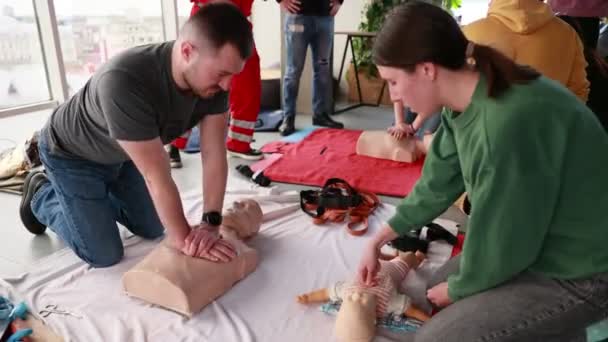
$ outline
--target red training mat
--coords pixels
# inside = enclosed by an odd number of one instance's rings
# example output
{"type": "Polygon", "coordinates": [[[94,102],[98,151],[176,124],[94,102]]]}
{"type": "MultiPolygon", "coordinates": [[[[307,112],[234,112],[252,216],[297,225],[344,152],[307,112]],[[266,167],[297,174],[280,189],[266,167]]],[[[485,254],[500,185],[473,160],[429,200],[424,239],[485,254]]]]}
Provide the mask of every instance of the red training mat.
{"type": "Polygon", "coordinates": [[[362,131],[358,130],[317,129],[299,143],[284,150],[284,155],[264,171],[264,175],[268,177],[273,181],[322,187],[328,178],[341,178],[357,189],[383,195],[403,197],[409,193],[420,176],[423,163],[422,159],[414,163],[405,163],[356,155],[356,143],[362,131]]]}
{"type": "Polygon", "coordinates": [[[464,244],[465,234],[461,232],[458,232],[457,237],[458,241],[456,245],[454,246],[452,250],[451,257],[454,257],[460,254],[462,250],[464,244]]]}

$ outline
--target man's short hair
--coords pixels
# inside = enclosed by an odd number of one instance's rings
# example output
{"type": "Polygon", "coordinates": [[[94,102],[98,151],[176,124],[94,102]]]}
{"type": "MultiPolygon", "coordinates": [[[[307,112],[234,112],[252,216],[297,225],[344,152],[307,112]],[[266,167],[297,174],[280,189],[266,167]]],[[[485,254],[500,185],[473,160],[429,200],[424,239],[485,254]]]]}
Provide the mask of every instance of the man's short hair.
{"type": "Polygon", "coordinates": [[[252,54],[253,46],[253,36],[250,24],[247,19],[238,8],[234,4],[222,1],[205,4],[195,15],[191,16],[184,26],[183,32],[186,30],[192,30],[195,36],[208,44],[211,48],[218,49],[222,47],[226,44],[231,44],[236,48],[243,59],[247,59],[252,54]]]}

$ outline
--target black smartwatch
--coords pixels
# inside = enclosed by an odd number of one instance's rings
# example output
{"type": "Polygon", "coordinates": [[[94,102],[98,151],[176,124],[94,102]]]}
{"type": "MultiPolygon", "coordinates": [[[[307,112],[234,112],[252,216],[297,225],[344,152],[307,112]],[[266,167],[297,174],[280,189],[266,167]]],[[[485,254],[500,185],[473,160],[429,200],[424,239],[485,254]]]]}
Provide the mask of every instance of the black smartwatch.
{"type": "Polygon", "coordinates": [[[202,221],[212,226],[220,226],[222,223],[222,216],[220,212],[214,211],[210,211],[212,212],[208,212],[204,213],[202,217],[202,221]]]}

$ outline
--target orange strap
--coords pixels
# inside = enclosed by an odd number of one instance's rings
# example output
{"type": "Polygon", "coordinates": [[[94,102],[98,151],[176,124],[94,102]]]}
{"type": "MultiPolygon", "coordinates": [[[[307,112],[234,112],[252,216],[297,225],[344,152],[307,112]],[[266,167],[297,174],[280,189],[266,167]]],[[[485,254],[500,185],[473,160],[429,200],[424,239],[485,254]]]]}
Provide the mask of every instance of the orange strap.
{"type": "MultiPolygon", "coordinates": [[[[354,236],[362,236],[367,232],[369,227],[368,218],[378,206],[380,203],[379,199],[374,193],[366,192],[358,192],[362,198],[362,202],[358,206],[346,209],[326,209],[325,211],[320,217],[313,219],[313,223],[319,225],[328,222],[340,223],[345,221],[347,215],[350,221],[347,226],[347,231],[354,236]]],[[[316,210],[316,206],[311,204],[306,205],[307,210],[316,210]]]]}

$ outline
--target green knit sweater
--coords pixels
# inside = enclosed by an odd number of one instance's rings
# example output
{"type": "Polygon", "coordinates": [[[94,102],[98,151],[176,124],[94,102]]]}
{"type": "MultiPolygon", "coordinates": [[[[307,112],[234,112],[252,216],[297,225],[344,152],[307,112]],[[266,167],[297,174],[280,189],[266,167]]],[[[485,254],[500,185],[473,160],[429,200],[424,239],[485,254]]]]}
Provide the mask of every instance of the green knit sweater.
{"type": "Polygon", "coordinates": [[[430,222],[450,206],[464,191],[468,193],[473,207],[460,263],[460,272],[448,279],[449,297],[455,301],[496,286],[507,281],[523,271],[530,271],[561,279],[571,279],[608,271],[608,137],[594,114],[564,87],[544,77],[523,85],[515,85],[497,99],[488,98],[485,78],[481,76],[470,104],[463,113],[445,112],[425,162],[421,178],[409,196],[403,200],[389,224],[397,233],[402,234],[430,222]]]}

